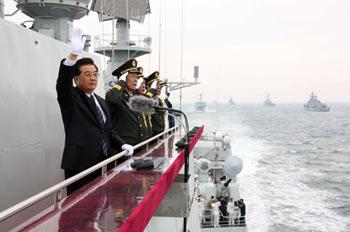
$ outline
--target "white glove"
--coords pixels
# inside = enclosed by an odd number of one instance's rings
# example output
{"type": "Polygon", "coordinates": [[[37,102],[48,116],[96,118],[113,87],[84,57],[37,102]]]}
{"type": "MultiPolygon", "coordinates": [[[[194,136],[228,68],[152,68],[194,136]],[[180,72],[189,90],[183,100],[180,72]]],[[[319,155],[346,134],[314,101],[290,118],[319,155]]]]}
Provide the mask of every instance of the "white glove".
{"type": "Polygon", "coordinates": [[[80,55],[81,54],[83,50],[85,45],[86,37],[82,35],[82,30],[79,28],[73,28],[72,32],[71,33],[71,39],[70,37],[71,44],[71,53],[76,55],[80,55]]]}
{"type": "Polygon", "coordinates": [[[127,72],[125,73],[121,76],[119,78],[119,82],[121,80],[125,82],[126,82],[126,78],[128,73],[127,72]]]}
{"type": "Polygon", "coordinates": [[[139,78],[137,82],[136,89],[139,89],[144,80],[143,78],[139,78]]]}
{"type": "Polygon", "coordinates": [[[152,89],[156,89],[157,87],[157,85],[158,81],[154,81],[151,85],[150,89],[151,88],[152,89]]]}
{"type": "Polygon", "coordinates": [[[121,149],[124,150],[128,151],[128,155],[127,153],[128,156],[132,156],[134,152],[133,146],[132,146],[128,144],[123,144],[125,145],[122,145],[121,149]]]}

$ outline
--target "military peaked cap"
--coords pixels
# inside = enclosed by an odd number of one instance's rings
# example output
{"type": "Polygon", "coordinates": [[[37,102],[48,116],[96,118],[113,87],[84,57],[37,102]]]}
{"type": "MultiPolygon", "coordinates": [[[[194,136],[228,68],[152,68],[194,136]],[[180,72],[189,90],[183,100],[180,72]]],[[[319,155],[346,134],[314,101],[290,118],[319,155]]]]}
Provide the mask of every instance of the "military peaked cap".
{"type": "Polygon", "coordinates": [[[144,77],[143,72],[143,68],[141,67],[137,67],[138,73],[139,71],[138,76],[139,78],[143,78],[144,77]]]}
{"type": "Polygon", "coordinates": [[[160,72],[156,71],[154,72],[148,76],[145,80],[146,80],[146,84],[148,85],[152,84],[153,81],[158,80],[159,80],[159,73],[160,72]]]}
{"type": "Polygon", "coordinates": [[[114,76],[120,77],[121,76],[127,72],[131,73],[135,73],[139,74],[139,70],[137,68],[137,63],[136,59],[131,59],[126,62],[113,71],[112,74],[114,76]]]}

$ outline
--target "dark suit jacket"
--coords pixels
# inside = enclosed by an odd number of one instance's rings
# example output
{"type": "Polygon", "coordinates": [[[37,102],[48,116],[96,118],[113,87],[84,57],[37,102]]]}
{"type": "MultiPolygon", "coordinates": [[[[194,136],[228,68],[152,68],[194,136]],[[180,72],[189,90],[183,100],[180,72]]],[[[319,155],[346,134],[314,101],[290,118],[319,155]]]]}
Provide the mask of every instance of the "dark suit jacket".
{"type": "Polygon", "coordinates": [[[135,145],[141,142],[146,136],[144,130],[140,130],[143,128],[144,121],[142,114],[132,111],[127,104],[129,100],[130,96],[127,90],[125,81],[119,81],[116,85],[106,93],[106,102],[108,106],[111,113],[111,118],[113,129],[117,131],[123,140],[132,145],[135,145]]]}
{"type": "MultiPolygon", "coordinates": [[[[168,118],[169,128],[171,128],[175,126],[175,120],[173,116],[172,115],[168,115],[168,118]]],[[[164,100],[166,105],[167,105],[167,108],[172,109],[172,105],[170,101],[169,102],[168,98],[167,98],[164,100]]]]}
{"type": "Polygon", "coordinates": [[[66,169],[80,171],[84,170],[107,158],[102,153],[102,139],[104,138],[108,146],[109,154],[112,147],[119,150],[121,146],[125,143],[115,132],[112,128],[109,119],[109,114],[107,108],[103,99],[95,94],[98,101],[106,116],[106,122],[102,127],[97,118],[96,111],[88,102],[88,98],[84,92],[77,87],[73,87],[72,78],[73,80],[73,67],[63,65],[63,60],[60,66],[56,87],[58,98],[58,102],[60,106],[65,132],[65,145],[62,159],[61,168],[66,169]]]}

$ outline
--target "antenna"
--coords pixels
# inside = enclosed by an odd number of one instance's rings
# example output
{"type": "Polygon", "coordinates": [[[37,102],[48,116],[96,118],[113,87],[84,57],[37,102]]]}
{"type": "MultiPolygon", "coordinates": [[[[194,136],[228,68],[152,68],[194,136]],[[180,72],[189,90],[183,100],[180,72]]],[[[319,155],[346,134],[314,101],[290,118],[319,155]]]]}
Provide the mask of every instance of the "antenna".
{"type": "Polygon", "coordinates": [[[135,21],[142,24],[146,15],[151,13],[148,10],[149,7],[148,0],[137,0],[138,4],[132,4],[132,0],[107,0],[96,0],[92,7],[92,10],[98,12],[100,19],[102,22],[110,20],[112,21],[112,35],[107,35],[102,32],[102,35],[95,36],[94,42],[95,42],[94,50],[95,52],[109,57],[110,59],[107,64],[106,75],[104,76],[105,86],[106,90],[110,89],[114,82],[114,78],[111,74],[113,70],[131,58],[136,58],[140,56],[146,55],[151,53],[151,43],[152,41],[150,36],[140,35],[130,35],[130,21],[135,21]]]}
{"type": "MultiPolygon", "coordinates": [[[[169,91],[172,91],[180,89],[180,92],[182,88],[185,88],[200,84],[200,82],[198,82],[199,74],[199,66],[194,66],[194,77],[195,81],[183,82],[185,81],[175,82],[169,82],[169,91]]],[[[181,92],[180,93],[181,95],[181,92]]]]}
{"type": "Polygon", "coordinates": [[[196,84],[198,82],[199,74],[199,66],[194,66],[194,77],[196,84]]]}

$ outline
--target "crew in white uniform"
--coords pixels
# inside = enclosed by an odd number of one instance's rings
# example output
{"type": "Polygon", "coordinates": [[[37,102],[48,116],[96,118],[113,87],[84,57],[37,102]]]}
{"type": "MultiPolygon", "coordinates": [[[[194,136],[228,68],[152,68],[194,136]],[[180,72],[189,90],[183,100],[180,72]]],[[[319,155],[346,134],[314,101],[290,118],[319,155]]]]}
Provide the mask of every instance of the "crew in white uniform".
{"type": "Polygon", "coordinates": [[[229,225],[234,225],[234,220],[235,216],[234,207],[233,199],[231,197],[227,205],[227,211],[229,215],[229,222],[228,220],[229,225]]]}
{"type": "Polygon", "coordinates": [[[234,220],[238,221],[236,222],[239,223],[239,219],[241,215],[239,206],[238,206],[237,202],[234,202],[234,209],[233,207],[234,213],[234,220]]]}
{"type": "Polygon", "coordinates": [[[200,195],[198,198],[198,203],[199,213],[200,221],[203,222],[204,220],[203,215],[204,217],[205,205],[204,200],[200,195]]]}
{"type": "Polygon", "coordinates": [[[219,208],[221,205],[222,204],[218,201],[216,200],[215,199],[211,205],[213,210],[213,224],[214,228],[218,228],[220,227],[219,222],[220,216],[220,212],[219,208]]]}

